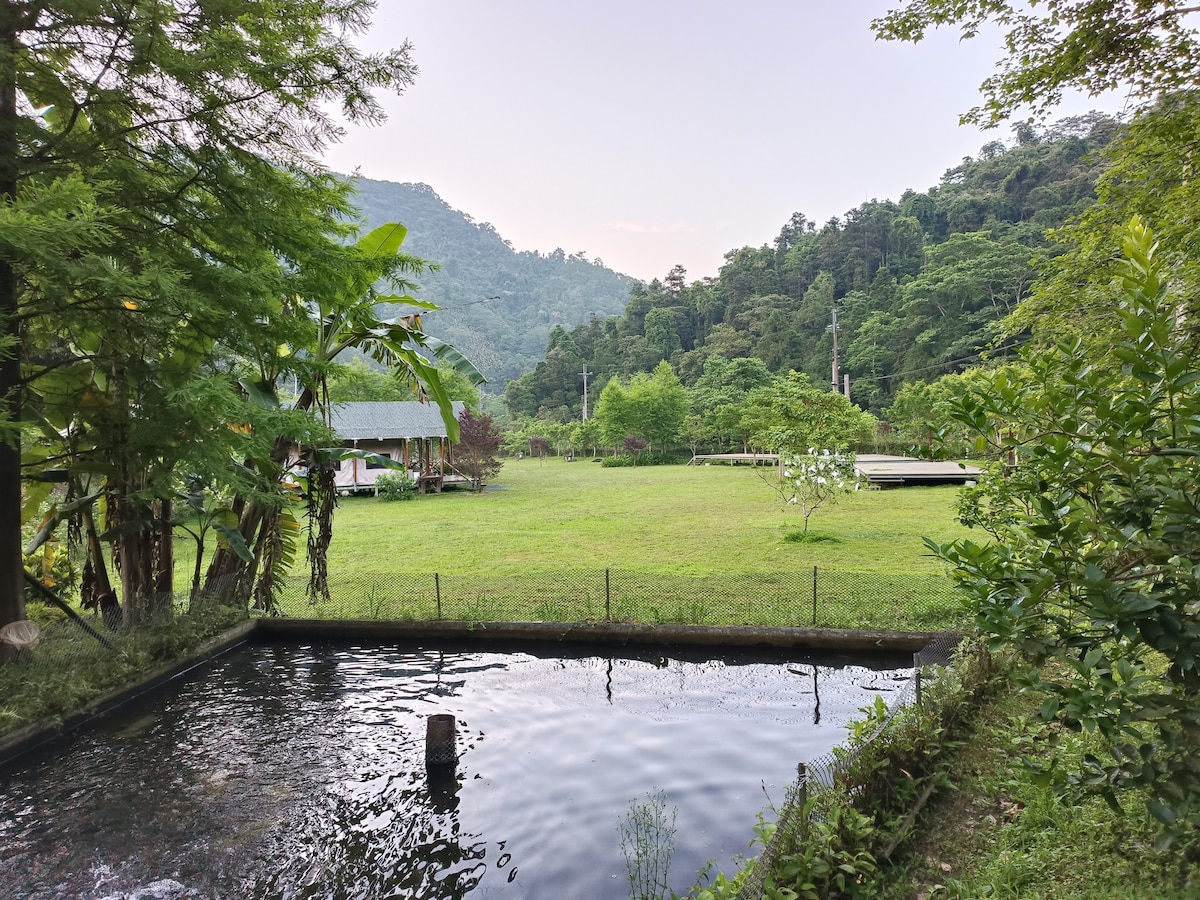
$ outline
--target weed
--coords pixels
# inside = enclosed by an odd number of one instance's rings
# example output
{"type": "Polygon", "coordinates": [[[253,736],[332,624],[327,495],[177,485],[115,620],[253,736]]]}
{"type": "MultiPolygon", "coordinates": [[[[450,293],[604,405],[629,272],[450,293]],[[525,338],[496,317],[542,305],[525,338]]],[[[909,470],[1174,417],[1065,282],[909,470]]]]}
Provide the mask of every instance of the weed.
{"type": "Polygon", "coordinates": [[[666,811],[666,793],[660,790],[649,794],[642,802],[631,801],[625,817],[620,824],[620,843],[630,887],[630,900],[661,900],[672,895],[667,881],[670,859],[674,850],[675,827],[677,808],[672,807],[669,816],[666,811]]]}

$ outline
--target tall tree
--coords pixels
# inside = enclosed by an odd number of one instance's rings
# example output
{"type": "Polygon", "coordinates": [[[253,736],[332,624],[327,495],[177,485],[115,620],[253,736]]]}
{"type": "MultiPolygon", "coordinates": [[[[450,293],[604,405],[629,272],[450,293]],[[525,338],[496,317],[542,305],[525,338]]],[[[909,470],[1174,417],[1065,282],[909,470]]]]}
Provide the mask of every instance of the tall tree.
{"type": "MultiPolygon", "coordinates": [[[[373,93],[376,89],[403,90],[416,75],[407,46],[381,55],[362,54],[351,42],[367,25],[373,4],[364,0],[314,0],[299,7],[255,0],[202,4],[180,0],[105,0],[84,4],[63,0],[13,0],[0,8],[0,192],[6,201],[0,233],[0,345],[0,391],[6,424],[0,469],[0,625],[23,616],[20,515],[22,411],[41,380],[58,369],[48,358],[27,370],[43,348],[88,358],[92,351],[66,337],[44,338],[82,314],[103,319],[106,302],[126,311],[172,309],[178,287],[191,302],[185,310],[138,320],[156,327],[143,337],[159,359],[171,359],[172,332],[183,319],[198,335],[232,337],[232,343],[270,339],[290,261],[313,250],[345,205],[344,193],[313,169],[308,157],[339,131],[327,110],[338,107],[351,121],[376,122],[383,115],[373,93]],[[109,233],[70,249],[59,264],[43,269],[26,241],[14,239],[20,218],[44,230],[48,213],[39,203],[48,192],[68,180],[95,188],[92,197],[77,192],[63,219],[108,220],[109,233]]],[[[140,346],[113,326],[100,334],[112,344],[116,378],[131,382],[145,368],[140,346]]]]}

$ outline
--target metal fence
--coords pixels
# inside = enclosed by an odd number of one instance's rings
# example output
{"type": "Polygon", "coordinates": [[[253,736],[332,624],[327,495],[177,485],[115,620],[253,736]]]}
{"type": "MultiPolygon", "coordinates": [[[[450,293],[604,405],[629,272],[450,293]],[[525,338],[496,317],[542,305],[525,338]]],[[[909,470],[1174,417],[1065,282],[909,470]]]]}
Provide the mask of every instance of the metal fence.
{"type": "Polygon", "coordinates": [[[966,623],[960,593],[949,576],[877,573],[813,567],[811,571],[690,576],[625,569],[566,569],[526,571],[516,575],[397,572],[330,576],[330,599],[313,599],[307,595],[307,579],[298,575],[287,580],[278,611],[292,617],[341,619],[596,622],[628,622],[659,624],[789,626],[911,630],[953,629],[966,623]]]}

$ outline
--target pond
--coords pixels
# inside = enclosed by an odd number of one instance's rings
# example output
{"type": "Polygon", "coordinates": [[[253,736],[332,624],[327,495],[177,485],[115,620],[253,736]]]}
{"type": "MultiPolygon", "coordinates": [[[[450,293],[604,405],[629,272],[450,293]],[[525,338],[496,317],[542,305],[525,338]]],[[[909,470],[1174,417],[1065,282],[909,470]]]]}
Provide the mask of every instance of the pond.
{"type": "Polygon", "coordinates": [[[662,791],[664,818],[676,817],[670,884],[684,894],[708,860],[729,871],[737,854],[747,854],[758,811],[783,800],[798,763],[824,754],[845,737],[844,725],[879,692],[899,691],[911,672],[901,661],[760,652],[548,646],[470,649],[431,645],[362,646],[314,643],[245,645],[94,723],[53,748],[23,757],[0,771],[0,882],[9,898],[162,898],[576,898],[624,900],[630,896],[621,832],[632,810],[648,810],[662,791]],[[459,760],[446,776],[425,771],[425,730],[428,716],[453,714],[459,760]]]}

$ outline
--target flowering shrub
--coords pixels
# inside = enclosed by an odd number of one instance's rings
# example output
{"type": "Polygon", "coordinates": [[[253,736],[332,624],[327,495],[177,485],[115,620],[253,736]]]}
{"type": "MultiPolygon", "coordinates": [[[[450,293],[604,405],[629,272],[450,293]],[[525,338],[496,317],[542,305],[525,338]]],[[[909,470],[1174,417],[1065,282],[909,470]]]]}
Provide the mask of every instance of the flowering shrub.
{"type": "Polygon", "coordinates": [[[777,489],[786,507],[797,507],[803,516],[804,526],[803,531],[807,535],[809,522],[813,513],[823,504],[835,502],[838,495],[858,488],[858,482],[852,454],[838,454],[810,449],[807,455],[781,458],[781,475],[777,489]]]}

